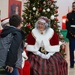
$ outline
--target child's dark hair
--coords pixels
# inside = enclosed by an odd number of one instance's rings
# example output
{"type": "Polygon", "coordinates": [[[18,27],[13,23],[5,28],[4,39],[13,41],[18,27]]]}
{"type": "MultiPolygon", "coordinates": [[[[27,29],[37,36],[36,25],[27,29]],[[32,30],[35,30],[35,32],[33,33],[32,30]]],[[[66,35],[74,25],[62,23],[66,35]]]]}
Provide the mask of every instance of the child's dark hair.
{"type": "Polygon", "coordinates": [[[75,2],[73,2],[72,5],[75,4],[75,2]]]}
{"type": "Polygon", "coordinates": [[[9,22],[10,26],[13,26],[18,27],[22,21],[21,17],[18,15],[13,15],[9,18],[9,22]]]}

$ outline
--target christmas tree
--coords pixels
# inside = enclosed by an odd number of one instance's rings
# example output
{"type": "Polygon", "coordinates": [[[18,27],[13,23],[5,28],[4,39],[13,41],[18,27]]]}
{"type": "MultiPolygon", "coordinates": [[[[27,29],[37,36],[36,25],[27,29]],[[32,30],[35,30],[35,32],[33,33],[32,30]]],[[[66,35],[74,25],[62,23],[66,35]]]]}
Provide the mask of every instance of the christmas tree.
{"type": "Polygon", "coordinates": [[[35,24],[35,23],[40,16],[46,16],[50,21],[50,27],[54,29],[57,33],[59,33],[58,24],[58,17],[57,19],[58,15],[58,8],[56,4],[57,1],[51,0],[31,0],[27,1],[25,4],[24,2],[24,7],[25,9],[23,11],[23,29],[26,33],[27,34],[34,28],[35,24]]]}

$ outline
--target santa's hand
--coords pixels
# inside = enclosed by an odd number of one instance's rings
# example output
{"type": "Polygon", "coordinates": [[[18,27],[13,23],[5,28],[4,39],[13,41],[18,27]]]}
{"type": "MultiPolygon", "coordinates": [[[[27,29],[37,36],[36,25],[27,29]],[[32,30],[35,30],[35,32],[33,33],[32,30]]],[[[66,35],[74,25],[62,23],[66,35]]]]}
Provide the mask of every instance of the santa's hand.
{"type": "Polygon", "coordinates": [[[50,57],[50,53],[46,54],[42,54],[41,57],[44,59],[49,59],[50,57]]]}
{"type": "Polygon", "coordinates": [[[51,55],[50,53],[46,54],[41,53],[40,51],[36,51],[34,54],[39,56],[44,59],[49,59],[51,55]]]}
{"type": "Polygon", "coordinates": [[[49,52],[48,54],[46,54],[47,59],[49,59],[51,55],[49,52]]]}
{"type": "Polygon", "coordinates": [[[40,56],[41,56],[42,53],[39,51],[35,51],[34,54],[40,56]]]}

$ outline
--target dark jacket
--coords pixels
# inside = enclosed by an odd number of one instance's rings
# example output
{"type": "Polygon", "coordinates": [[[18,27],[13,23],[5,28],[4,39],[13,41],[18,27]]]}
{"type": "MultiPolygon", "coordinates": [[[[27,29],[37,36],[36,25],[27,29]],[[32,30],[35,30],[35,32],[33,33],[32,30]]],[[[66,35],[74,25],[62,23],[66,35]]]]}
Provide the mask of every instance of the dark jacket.
{"type": "Polygon", "coordinates": [[[67,38],[71,39],[69,38],[71,38],[75,39],[75,27],[73,27],[71,26],[74,25],[75,26],[75,12],[73,11],[67,14],[67,16],[66,27],[68,32],[67,33],[67,38]]]}
{"type": "Polygon", "coordinates": [[[10,33],[12,33],[14,37],[13,37],[11,45],[7,56],[6,65],[8,65],[14,67],[15,67],[17,59],[18,59],[18,50],[20,46],[22,47],[23,46],[24,48],[23,44],[24,36],[25,36],[23,32],[21,30],[14,28],[16,27],[10,26],[6,26],[2,31],[2,33],[0,35],[1,37],[5,37],[6,36],[10,33]]]}

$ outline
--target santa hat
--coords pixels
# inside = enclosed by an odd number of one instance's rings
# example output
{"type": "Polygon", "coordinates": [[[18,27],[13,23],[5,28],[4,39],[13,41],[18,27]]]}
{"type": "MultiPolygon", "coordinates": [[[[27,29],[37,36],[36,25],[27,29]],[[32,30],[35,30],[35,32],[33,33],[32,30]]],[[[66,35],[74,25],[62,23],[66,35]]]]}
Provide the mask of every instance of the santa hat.
{"type": "Polygon", "coordinates": [[[48,29],[50,27],[50,23],[48,18],[44,16],[42,16],[39,18],[38,19],[35,24],[35,28],[38,28],[38,23],[39,21],[44,23],[46,24],[44,24],[46,29],[48,29]]]}
{"type": "Polygon", "coordinates": [[[37,20],[42,22],[45,23],[49,23],[49,19],[46,17],[42,16],[37,20]]]}
{"type": "Polygon", "coordinates": [[[1,24],[3,28],[6,24],[10,23],[9,22],[9,18],[4,18],[6,19],[1,20],[1,24]]]}

